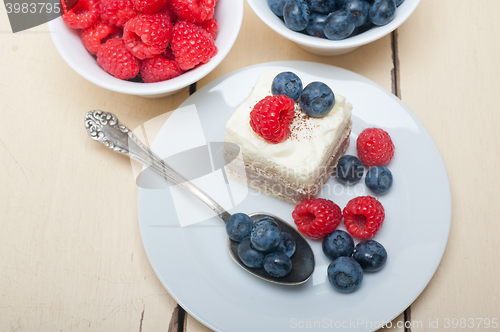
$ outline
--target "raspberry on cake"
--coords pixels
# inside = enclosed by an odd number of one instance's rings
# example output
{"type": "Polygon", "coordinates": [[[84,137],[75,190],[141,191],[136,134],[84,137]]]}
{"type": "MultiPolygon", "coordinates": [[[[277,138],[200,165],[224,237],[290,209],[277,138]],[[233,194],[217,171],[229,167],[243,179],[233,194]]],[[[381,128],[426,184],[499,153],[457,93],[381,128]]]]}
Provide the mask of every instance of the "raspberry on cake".
{"type": "Polygon", "coordinates": [[[250,124],[253,130],[260,136],[270,143],[279,143],[286,140],[290,134],[290,123],[294,116],[294,101],[283,94],[278,96],[267,96],[256,104],[250,114],[250,124]]]}
{"type": "Polygon", "coordinates": [[[261,74],[255,86],[245,102],[240,105],[226,124],[224,141],[237,144],[240,148],[242,154],[228,165],[228,174],[269,195],[277,197],[288,202],[297,203],[317,196],[332,172],[339,158],[343,156],[349,144],[349,138],[351,130],[351,114],[352,106],[343,96],[335,95],[335,104],[331,110],[325,117],[317,118],[308,116],[301,109],[298,102],[294,102],[294,115],[289,125],[290,133],[286,139],[278,143],[268,142],[253,130],[250,124],[250,114],[256,104],[263,99],[272,95],[271,89],[274,78],[283,71],[277,70],[270,70],[261,74]]]}

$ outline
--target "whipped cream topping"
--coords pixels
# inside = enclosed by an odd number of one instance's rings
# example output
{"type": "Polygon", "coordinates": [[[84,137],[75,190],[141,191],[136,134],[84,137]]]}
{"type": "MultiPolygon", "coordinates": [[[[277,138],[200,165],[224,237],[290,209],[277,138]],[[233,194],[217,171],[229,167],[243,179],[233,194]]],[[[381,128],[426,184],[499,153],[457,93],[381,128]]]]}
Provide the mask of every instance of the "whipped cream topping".
{"type": "MultiPolygon", "coordinates": [[[[342,134],[351,117],[352,105],[346,102],[345,97],[335,93],[335,105],[329,114],[321,118],[315,118],[307,116],[296,102],[295,107],[295,115],[290,126],[291,133],[289,138],[283,142],[277,144],[269,143],[255,133],[250,125],[250,113],[257,102],[271,94],[271,88],[274,77],[283,71],[281,70],[269,70],[262,73],[249,96],[236,110],[226,124],[224,141],[235,143],[239,145],[244,156],[250,158],[265,159],[272,166],[281,171],[293,170],[296,176],[301,175],[308,178],[322,165],[327,157],[326,154],[333,143],[338,144],[342,134]]],[[[304,87],[310,82],[303,82],[304,87]]]]}

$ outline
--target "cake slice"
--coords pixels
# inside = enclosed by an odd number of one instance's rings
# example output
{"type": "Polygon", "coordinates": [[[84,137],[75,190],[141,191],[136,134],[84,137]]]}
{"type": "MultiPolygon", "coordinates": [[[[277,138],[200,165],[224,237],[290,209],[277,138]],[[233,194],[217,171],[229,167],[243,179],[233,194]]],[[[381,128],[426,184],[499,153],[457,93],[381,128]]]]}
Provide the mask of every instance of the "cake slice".
{"type": "Polygon", "coordinates": [[[344,155],[349,145],[349,138],[352,124],[351,119],[352,105],[342,96],[335,94],[335,103],[333,109],[325,116],[321,118],[310,117],[301,110],[299,103],[295,102],[294,116],[290,126],[290,136],[285,141],[275,144],[268,142],[254,132],[250,124],[250,113],[255,105],[266,96],[272,95],[271,88],[273,80],[280,70],[269,70],[262,73],[252,91],[244,103],[238,107],[226,124],[224,141],[237,144],[240,148],[241,152],[237,158],[226,167],[229,175],[244,182],[268,195],[274,196],[291,203],[297,203],[317,196],[330,176],[339,159],[344,155]]]}

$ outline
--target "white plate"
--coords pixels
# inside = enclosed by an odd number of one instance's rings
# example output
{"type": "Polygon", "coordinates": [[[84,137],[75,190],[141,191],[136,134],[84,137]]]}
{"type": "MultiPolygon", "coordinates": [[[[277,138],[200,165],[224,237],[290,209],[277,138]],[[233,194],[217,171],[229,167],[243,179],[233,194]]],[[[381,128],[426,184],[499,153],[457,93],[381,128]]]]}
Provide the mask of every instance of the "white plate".
{"type": "MultiPolygon", "coordinates": [[[[312,81],[323,81],[353,104],[353,126],[348,154],[355,154],[355,142],[358,134],[366,127],[381,127],[389,132],[396,146],[395,156],[389,165],[395,180],[390,193],[379,197],[386,210],[386,219],[381,229],[374,239],[382,243],[388,251],[388,262],[380,272],[366,273],[361,287],[353,294],[342,294],[334,290],[325,277],[328,261],[321,249],[321,242],[310,240],[316,259],[316,271],[310,281],[300,286],[279,286],[261,280],[245,272],[232,261],[226,249],[226,236],[223,222],[214,218],[189,227],[180,227],[170,190],[139,189],[138,205],[140,228],[147,255],[159,279],[175,300],[196,319],[216,331],[244,332],[267,331],[287,331],[291,329],[336,327],[351,331],[371,331],[396,317],[412,303],[428,284],[439,264],[447,243],[451,219],[451,193],[446,170],[439,152],[430,135],[414,114],[397,98],[375,83],[350,71],[326,65],[306,62],[274,62],[248,67],[225,76],[207,85],[188,98],[182,106],[195,104],[203,131],[207,142],[219,142],[223,139],[225,123],[235,109],[248,95],[261,72],[271,68],[294,71],[306,84],[312,81]]],[[[230,213],[266,211],[276,215],[293,224],[291,215],[294,205],[251,191],[230,213]]],[[[344,187],[332,177],[328,182],[331,193],[323,192],[321,197],[330,198],[342,208],[352,197],[370,194],[362,182],[355,187],[344,187]]],[[[162,127],[152,147],[162,158],[172,142],[167,140],[167,126],[162,127]]],[[[189,139],[185,134],[179,141],[189,139]]]]}

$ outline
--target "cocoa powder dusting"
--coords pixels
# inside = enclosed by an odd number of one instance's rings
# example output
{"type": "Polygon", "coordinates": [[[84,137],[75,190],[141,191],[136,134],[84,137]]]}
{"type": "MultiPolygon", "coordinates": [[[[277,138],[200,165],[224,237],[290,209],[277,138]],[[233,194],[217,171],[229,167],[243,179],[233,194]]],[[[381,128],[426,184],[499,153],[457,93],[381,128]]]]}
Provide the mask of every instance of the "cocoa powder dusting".
{"type": "Polygon", "coordinates": [[[290,129],[291,133],[290,135],[290,139],[298,141],[302,139],[310,140],[314,138],[313,132],[314,128],[320,127],[318,124],[314,125],[310,119],[310,117],[301,110],[300,106],[296,104],[294,110],[295,114],[290,125],[290,129]]]}

